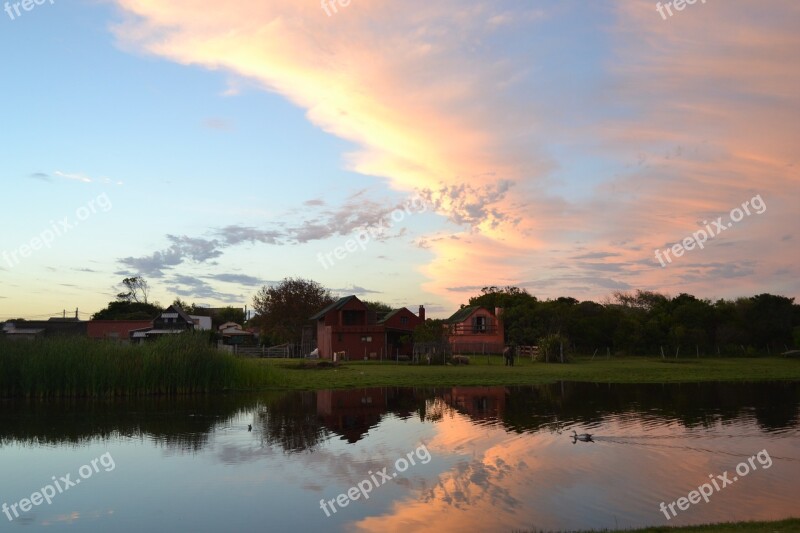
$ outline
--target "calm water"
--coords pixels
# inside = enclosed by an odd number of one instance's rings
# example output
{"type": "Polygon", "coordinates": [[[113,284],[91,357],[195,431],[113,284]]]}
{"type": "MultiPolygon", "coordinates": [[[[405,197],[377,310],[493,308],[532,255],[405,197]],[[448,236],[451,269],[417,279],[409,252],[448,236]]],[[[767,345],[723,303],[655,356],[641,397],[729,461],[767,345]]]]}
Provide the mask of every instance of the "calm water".
{"type": "Polygon", "coordinates": [[[55,404],[7,402],[0,404],[0,500],[13,520],[0,513],[0,531],[62,530],[87,531],[500,531],[541,528],[562,530],[684,524],[738,519],[776,519],[800,515],[800,383],[658,385],[561,384],[519,388],[370,389],[115,403],[81,402],[55,404]],[[709,501],[673,503],[708,482],[709,501]],[[19,502],[37,492],[45,493],[39,505],[24,513],[19,502]],[[594,433],[593,442],[575,442],[569,436],[573,431],[594,433]],[[676,516],[668,520],[658,506],[672,504],[676,516]]]}

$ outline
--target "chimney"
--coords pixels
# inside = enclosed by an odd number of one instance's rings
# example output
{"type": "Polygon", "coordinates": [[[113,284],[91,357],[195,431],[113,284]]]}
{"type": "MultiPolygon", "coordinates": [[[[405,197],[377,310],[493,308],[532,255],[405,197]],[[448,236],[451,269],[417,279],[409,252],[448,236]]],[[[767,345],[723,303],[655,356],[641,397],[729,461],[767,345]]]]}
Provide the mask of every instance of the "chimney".
{"type": "Polygon", "coordinates": [[[503,308],[497,307],[495,307],[495,315],[498,319],[499,318],[503,311],[503,308]]]}
{"type": "Polygon", "coordinates": [[[418,315],[420,319],[424,322],[425,320],[425,309],[423,305],[420,305],[419,307],[419,311],[418,315]]]}

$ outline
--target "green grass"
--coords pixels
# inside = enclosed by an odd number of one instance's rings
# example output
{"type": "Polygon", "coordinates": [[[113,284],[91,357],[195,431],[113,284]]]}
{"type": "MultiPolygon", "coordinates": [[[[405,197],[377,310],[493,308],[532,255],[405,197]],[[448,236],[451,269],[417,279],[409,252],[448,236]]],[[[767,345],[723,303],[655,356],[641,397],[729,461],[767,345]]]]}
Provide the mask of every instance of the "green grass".
{"type": "Polygon", "coordinates": [[[333,369],[299,369],[298,360],[286,359],[263,359],[256,362],[274,370],[275,386],[284,389],[314,390],[319,389],[388,386],[432,387],[443,386],[507,386],[566,381],[613,383],[665,383],[719,381],[733,382],[744,381],[800,380],[800,360],[773,357],[769,358],[730,358],[670,359],[635,357],[594,358],[577,358],[567,364],[546,363],[517,360],[515,367],[505,367],[500,356],[492,356],[488,364],[486,356],[473,356],[468,366],[435,366],[372,362],[347,362],[333,369]]]}
{"type": "Polygon", "coordinates": [[[32,342],[0,340],[0,397],[50,398],[190,394],[214,392],[236,389],[267,389],[274,380],[274,370],[269,367],[219,351],[208,345],[208,336],[187,334],[163,339],[143,346],[132,346],[79,338],[61,339],[43,339],[32,342]]]}
{"type": "Polygon", "coordinates": [[[295,359],[244,359],[220,352],[209,346],[205,335],[181,335],[142,346],[132,346],[81,339],[45,339],[33,342],[0,341],[0,397],[40,397],[124,396],[203,393],[231,390],[313,390],[333,388],[396,386],[421,387],[457,386],[507,386],[568,381],[611,383],[668,383],[672,382],[800,380],[800,360],[775,357],[757,358],[693,358],[671,359],[632,357],[597,358],[579,357],[567,364],[532,362],[526,358],[518,359],[514,367],[505,367],[500,356],[473,356],[469,365],[459,366],[397,364],[393,362],[347,362],[337,367],[324,369],[304,368],[303,361],[295,359]]]}

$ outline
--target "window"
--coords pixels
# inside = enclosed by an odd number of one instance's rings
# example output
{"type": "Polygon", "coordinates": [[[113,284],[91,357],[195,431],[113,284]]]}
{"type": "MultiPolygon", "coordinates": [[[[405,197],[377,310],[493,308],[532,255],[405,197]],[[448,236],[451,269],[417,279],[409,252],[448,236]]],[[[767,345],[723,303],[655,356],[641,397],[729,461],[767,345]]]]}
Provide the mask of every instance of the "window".
{"type": "Polygon", "coordinates": [[[372,342],[372,337],[370,336],[362,336],[361,338],[362,342],[372,342]]]}
{"type": "Polygon", "coordinates": [[[400,320],[401,320],[401,324],[405,326],[408,325],[408,317],[406,316],[402,316],[400,320]]]}
{"type": "Polygon", "coordinates": [[[359,319],[359,311],[351,310],[345,310],[342,315],[343,325],[356,325],[360,322],[359,319]]]}
{"type": "Polygon", "coordinates": [[[473,318],[473,333],[485,333],[487,329],[487,317],[483,316],[478,316],[473,318]]]}

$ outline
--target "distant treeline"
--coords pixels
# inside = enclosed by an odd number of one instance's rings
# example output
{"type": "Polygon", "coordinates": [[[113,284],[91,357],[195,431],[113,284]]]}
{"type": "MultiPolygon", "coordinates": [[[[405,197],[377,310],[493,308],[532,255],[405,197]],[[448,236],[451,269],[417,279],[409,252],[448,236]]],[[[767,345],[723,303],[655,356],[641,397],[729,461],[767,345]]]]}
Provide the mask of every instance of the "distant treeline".
{"type": "Polygon", "coordinates": [[[469,305],[481,305],[491,309],[501,307],[507,342],[522,345],[537,345],[544,339],[560,336],[573,352],[586,354],[611,352],[635,355],[659,355],[662,350],[673,357],[679,349],[682,355],[734,355],[775,354],[800,347],[800,305],[795,304],[793,298],[767,294],[713,302],[683,293],[672,298],[656,292],[615,293],[614,298],[607,302],[580,301],[566,297],[543,301],[516,287],[485,287],[480,295],[469,300],[469,305]]]}

